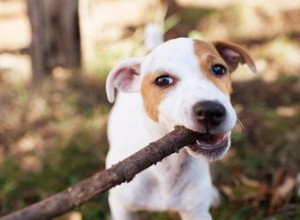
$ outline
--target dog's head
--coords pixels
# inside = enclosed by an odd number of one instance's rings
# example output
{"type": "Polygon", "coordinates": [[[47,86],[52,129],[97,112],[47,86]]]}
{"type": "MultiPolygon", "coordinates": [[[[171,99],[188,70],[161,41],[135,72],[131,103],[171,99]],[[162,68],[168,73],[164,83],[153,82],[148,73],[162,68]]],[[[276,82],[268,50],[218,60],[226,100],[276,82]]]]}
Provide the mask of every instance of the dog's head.
{"type": "Polygon", "coordinates": [[[115,97],[114,92],[114,87],[124,92],[139,92],[142,97],[145,111],[151,119],[170,131],[177,125],[182,125],[199,133],[199,139],[193,144],[187,147],[188,152],[193,156],[211,160],[218,159],[224,155],[230,146],[230,142],[231,130],[235,127],[237,120],[236,114],[230,102],[230,95],[232,91],[230,74],[237,68],[239,64],[247,64],[254,73],[256,70],[253,60],[243,48],[234,44],[218,41],[209,43],[207,42],[185,38],[180,38],[168,41],[159,46],[145,57],[128,59],[123,61],[112,70],[109,75],[107,81],[107,93],[109,101],[113,102],[115,97]]]}

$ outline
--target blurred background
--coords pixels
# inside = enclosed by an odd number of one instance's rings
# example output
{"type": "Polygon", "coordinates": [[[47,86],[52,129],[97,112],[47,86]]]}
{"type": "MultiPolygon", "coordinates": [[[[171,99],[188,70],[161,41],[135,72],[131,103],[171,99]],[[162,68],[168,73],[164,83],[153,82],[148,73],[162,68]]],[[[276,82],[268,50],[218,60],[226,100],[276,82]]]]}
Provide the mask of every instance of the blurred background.
{"type": "MultiPolygon", "coordinates": [[[[107,117],[111,107],[106,100],[104,84],[106,76],[111,68],[120,60],[128,57],[145,55],[146,51],[144,47],[144,26],[150,22],[155,22],[161,25],[166,40],[178,37],[190,37],[208,40],[226,40],[241,44],[246,47],[256,62],[259,74],[253,74],[245,67],[241,67],[233,74],[234,90],[232,101],[244,128],[233,135],[233,144],[225,159],[212,164],[213,179],[222,196],[221,206],[212,209],[214,219],[300,219],[300,152],[300,1],[218,0],[152,0],[0,0],[0,216],[38,201],[75,183],[97,171],[104,168],[105,157],[108,147],[106,136],[106,127],[107,117]]],[[[110,219],[106,193],[96,199],[57,219],[79,220],[84,219],[110,219]]],[[[175,220],[179,219],[176,213],[141,213],[143,219],[175,220]]]]}

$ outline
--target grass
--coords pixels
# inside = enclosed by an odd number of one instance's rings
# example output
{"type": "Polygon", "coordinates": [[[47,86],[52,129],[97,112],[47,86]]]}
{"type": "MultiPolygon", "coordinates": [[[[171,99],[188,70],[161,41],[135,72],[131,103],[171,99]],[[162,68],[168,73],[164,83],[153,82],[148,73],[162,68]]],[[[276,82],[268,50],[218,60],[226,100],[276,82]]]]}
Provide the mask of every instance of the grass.
{"type": "MultiPolygon", "coordinates": [[[[0,215],[5,214],[24,207],[62,190],[76,183],[97,171],[104,168],[104,161],[108,146],[105,133],[106,125],[106,119],[109,108],[108,103],[98,105],[99,97],[98,90],[101,83],[94,79],[91,83],[89,78],[75,78],[67,82],[58,82],[49,78],[34,89],[28,89],[23,86],[11,85],[11,89],[16,91],[16,98],[2,103],[2,107],[12,106],[13,110],[9,113],[11,118],[19,114],[23,115],[23,124],[18,124],[9,131],[13,139],[5,152],[1,150],[0,165],[0,215]],[[47,110],[39,117],[29,120],[29,114],[24,113],[39,101],[40,96],[49,97],[45,101],[47,110]],[[53,103],[52,95],[58,99],[53,103]],[[63,85],[63,90],[59,88],[63,85]]],[[[78,211],[82,212],[84,219],[105,219],[108,214],[107,194],[103,194],[91,202],[79,208],[78,211]]],[[[2,144],[10,137],[6,135],[4,125],[9,122],[4,121],[0,131],[2,144]]]]}
{"type": "MultiPolygon", "coordinates": [[[[100,169],[104,167],[103,155],[106,151],[107,145],[105,140],[101,140],[102,135],[98,135],[98,137],[89,130],[83,130],[75,134],[66,144],[55,149],[51,149],[41,158],[42,168],[38,173],[22,171],[22,164],[15,158],[8,158],[2,161],[0,168],[1,206],[1,213],[7,213],[38,201],[54,193],[62,190],[76,183],[100,169]],[[101,141],[103,143],[101,147],[101,141]]],[[[95,219],[96,216],[103,220],[107,210],[106,193],[100,197],[78,209],[84,213],[84,219],[95,219]]]]}

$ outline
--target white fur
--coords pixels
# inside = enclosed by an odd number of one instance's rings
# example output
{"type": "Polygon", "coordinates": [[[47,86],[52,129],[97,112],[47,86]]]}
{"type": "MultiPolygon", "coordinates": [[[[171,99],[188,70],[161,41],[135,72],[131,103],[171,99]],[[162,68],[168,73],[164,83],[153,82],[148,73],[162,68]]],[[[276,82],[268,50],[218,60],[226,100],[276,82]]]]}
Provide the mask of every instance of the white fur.
{"type": "MultiPolygon", "coordinates": [[[[163,43],[143,59],[133,59],[133,63],[140,62],[141,66],[140,74],[134,83],[136,88],[140,87],[141,81],[143,77],[156,71],[165,71],[179,78],[179,82],[165,96],[159,106],[159,121],[155,122],[150,119],[144,109],[141,94],[135,90],[123,92],[122,86],[114,85],[114,75],[123,67],[132,62],[127,60],[113,70],[108,78],[107,89],[109,100],[114,101],[114,87],[118,87],[120,91],[110,115],[108,126],[108,135],[110,147],[106,162],[108,167],[124,159],[148,144],[160,138],[172,130],[177,125],[182,125],[196,131],[200,129],[192,118],[192,107],[196,102],[208,100],[217,101],[223,104],[228,114],[223,124],[212,132],[227,132],[229,136],[236,122],[236,115],[228,97],[221,92],[216,86],[201,74],[191,39],[181,38],[163,43]],[[139,81],[139,86],[135,85],[139,81]]],[[[186,147],[176,154],[171,155],[162,161],[139,174],[129,183],[125,183],[110,190],[109,195],[109,201],[112,214],[114,220],[131,220],[136,218],[135,211],[144,210],[151,210],[162,211],[169,210],[178,211],[183,220],[210,220],[209,208],[212,202],[217,199],[217,194],[212,184],[208,163],[202,156],[195,153],[186,147]]]]}

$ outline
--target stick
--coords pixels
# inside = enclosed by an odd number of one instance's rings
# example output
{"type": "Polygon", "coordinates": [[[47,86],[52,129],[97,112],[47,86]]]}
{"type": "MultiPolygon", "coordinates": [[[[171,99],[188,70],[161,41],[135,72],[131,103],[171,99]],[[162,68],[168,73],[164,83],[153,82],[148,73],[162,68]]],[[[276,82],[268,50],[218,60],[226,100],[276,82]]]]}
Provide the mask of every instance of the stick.
{"type": "Polygon", "coordinates": [[[70,187],[63,191],[30,206],[3,217],[0,220],[33,220],[50,219],[61,215],[75,208],[92,199],[101,193],[108,190],[113,187],[122,183],[131,181],[135,175],[154,164],[155,164],[172,153],[177,152],[183,147],[193,142],[197,139],[197,134],[194,132],[182,127],[176,127],[175,130],[165,136],[157,141],[152,143],[126,159],[106,170],[98,172],[93,175],[70,187]]]}

